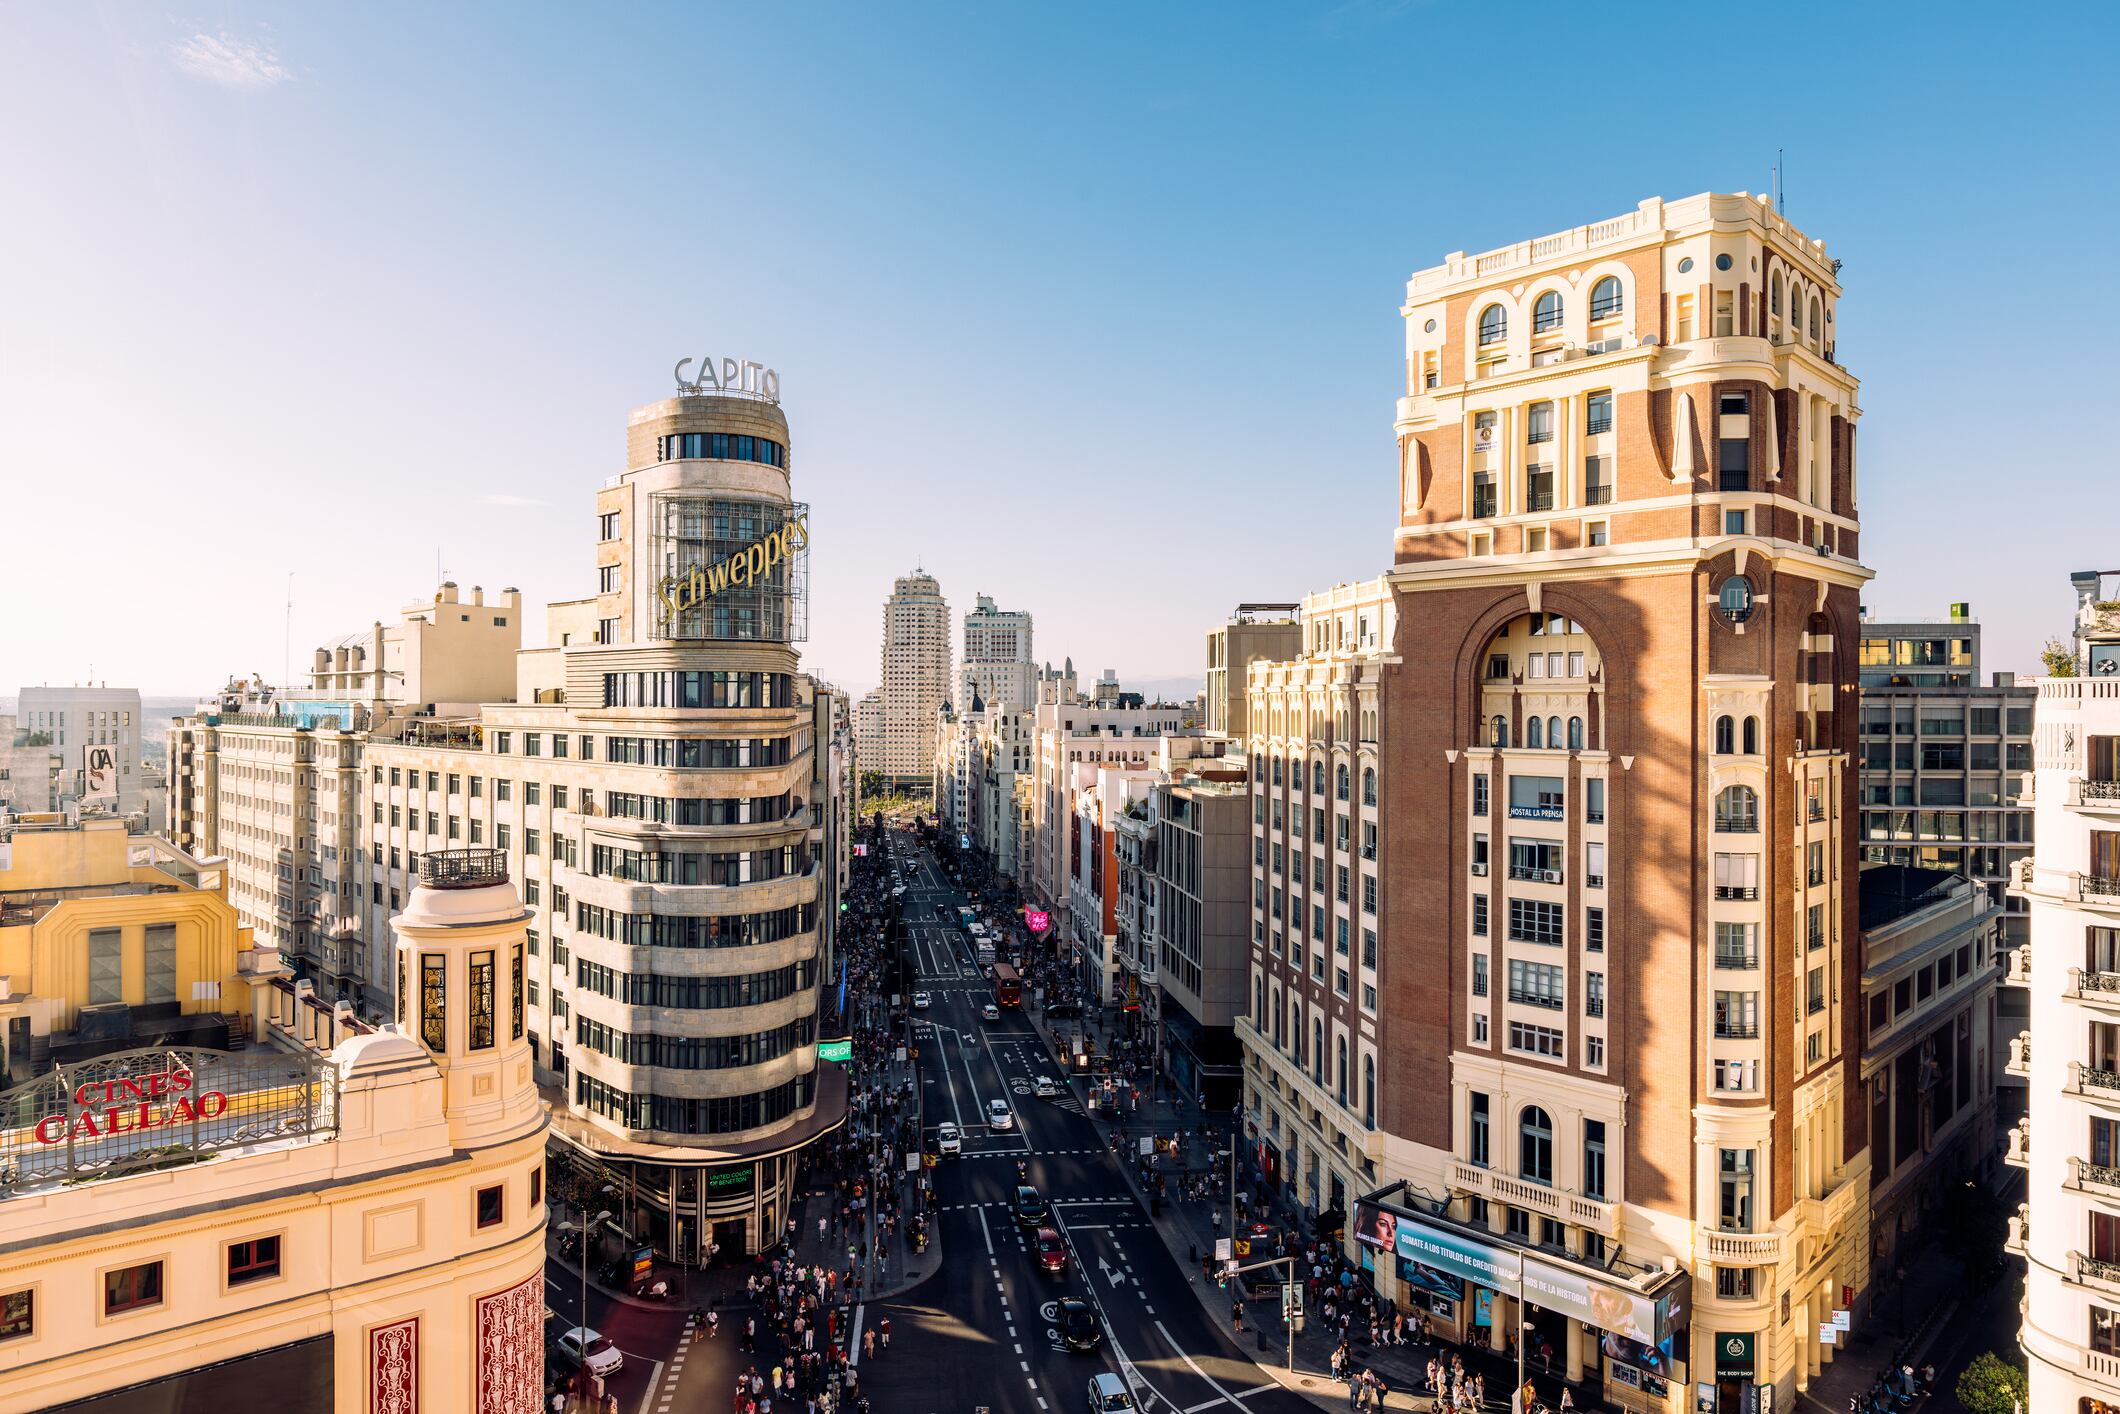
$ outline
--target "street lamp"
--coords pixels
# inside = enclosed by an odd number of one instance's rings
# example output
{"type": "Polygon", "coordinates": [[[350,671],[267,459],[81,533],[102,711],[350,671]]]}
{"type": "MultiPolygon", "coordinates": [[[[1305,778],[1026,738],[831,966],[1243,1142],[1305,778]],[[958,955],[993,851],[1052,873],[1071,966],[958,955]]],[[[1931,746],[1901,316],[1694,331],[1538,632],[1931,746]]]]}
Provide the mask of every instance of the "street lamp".
{"type": "MultiPolygon", "coordinates": [[[[587,1278],[588,1256],[595,1231],[615,1215],[609,1210],[600,1211],[592,1219],[585,1203],[580,1210],[584,1220],[581,1245],[580,1296],[576,1333],[578,1363],[576,1385],[578,1394],[586,1395],[589,1375],[587,1364],[587,1278]]],[[[616,1193],[616,1188],[604,1186],[597,1196],[610,1196],[616,1193]]]]}

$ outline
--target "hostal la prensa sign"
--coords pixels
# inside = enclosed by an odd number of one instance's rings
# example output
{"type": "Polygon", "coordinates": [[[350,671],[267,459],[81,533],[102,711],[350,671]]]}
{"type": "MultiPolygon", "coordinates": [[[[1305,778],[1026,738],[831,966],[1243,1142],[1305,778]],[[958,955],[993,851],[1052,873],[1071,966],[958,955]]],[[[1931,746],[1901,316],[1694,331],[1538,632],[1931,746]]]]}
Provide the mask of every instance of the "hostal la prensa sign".
{"type": "Polygon", "coordinates": [[[776,403],[780,401],[780,387],[777,371],[752,361],[723,358],[718,361],[711,356],[696,359],[686,358],[678,361],[673,372],[679,393],[698,394],[714,392],[747,394],[776,403]],[[686,370],[696,362],[699,366],[699,374],[688,379],[686,370]]]}
{"type": "Polygon", "coordinates": [[[778,529],[712,565],[693,565],[686,574],[666,576],[657,587],[665,611],[672,619],[728,588],[761,582],[774,567],[808,546],[806,513],[792,516],[778,529]]]}

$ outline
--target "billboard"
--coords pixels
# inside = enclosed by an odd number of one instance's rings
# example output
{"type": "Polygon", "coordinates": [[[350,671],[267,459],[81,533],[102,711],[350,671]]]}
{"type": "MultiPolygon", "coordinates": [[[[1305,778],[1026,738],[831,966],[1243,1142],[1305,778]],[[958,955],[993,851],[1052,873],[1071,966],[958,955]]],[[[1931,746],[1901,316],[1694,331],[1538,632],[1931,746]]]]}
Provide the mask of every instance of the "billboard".
{"type": "Polygon", "coordinates": [[[1033,934],[1041,936],[1050,930],[1051,924],[1049,911],[1025,908],[1024,913],[1025,924],[1033,934]]]}
{"type": "MultiPolygon", "coordinates": [[[[1355,1240],[1434,1274],[1513,1294],[1520,1285],[1526,1301],[1650,1348],[1668,1343],[1671,1334],[1688,1323],[1690,1279],[1682,1275],[1653,1297],[1628,1287],[1408,1214],[1365,1202],[1357,1203],[1355,1240]]],[[[1417,1285],[1430,1290],[1425,1274],[1417,1285]]]]}
{"type": "Polygon", "coordinates": [[[683,494],[656,494],[651,498],[649,604],[653,636],[666,640],[790,643],[807,639],[808,505],[683,494]]]}
{"type": "Polygon", "coordinates": [[[83,748],[83,789],[82,796],[83,800],[116,799],[118,795],[118,760],[115,748],[109,745],[91,744],[83,748]]]}

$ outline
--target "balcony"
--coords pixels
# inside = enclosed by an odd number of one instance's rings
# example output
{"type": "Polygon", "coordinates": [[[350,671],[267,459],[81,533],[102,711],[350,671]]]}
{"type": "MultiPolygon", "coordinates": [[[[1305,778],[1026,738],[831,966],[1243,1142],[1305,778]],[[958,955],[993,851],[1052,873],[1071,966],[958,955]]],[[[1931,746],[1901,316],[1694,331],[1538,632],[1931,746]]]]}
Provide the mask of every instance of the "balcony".
{"type": "MultiPolygon", "coordinates": [[[[2120,1071],[2101,1068],[2071,1061],[2069,1065],[2068,1090],[2084,1097],[2120,1105],[2120,1071]]],[[[2005,1068],[2010,1074],[2020,1073],[2014,1067],[2017,1041],[2012,1041],[2012,1065],[2005,1068]]],[[[2029,1032],[2018,1038],[2026,1043],[2026,1065],[2028,1074],[2028,1054],[2029,1032]]]]}
{"type": "Polygon", "coordinates": [[[2120,1008],[2120,973],[2087,971],[2072,967],[2069,971],[2069,986],[2066,995],[2069,999],[2103,1007],[2120,1008]]]}
{"type": "MultiPolygon", "coordinates": [[[[2004,1068],[2006,1074],[2023,1078],[2029,1078],[2029,1052],[2030,1032],[2024,1032],[2008,1040],[2009,1056],[2004,1068]]],[[[2072,1062],[2072,1073],[2076,1068],[2072,1062]]]]}
{"type": "Polygon", "coordinates": [[[1719,814],[1715,817],[1714,828],[1717,833],[1755,834],[1759,832],[1759,822],[1757,814],[1743,814],[1729,815],[1719,814]]]}
{"type": "Polygon", "coordinates": [[[2008,1230],[2003,1246],[2005,1251],[2021,1257],[2026,1256],[2029,1242],[2029,1203],[2020,1203],[2017,1213],[2007,1218],[2008,1230]]]}
{"type": "Polygon", "coordinates": [[[1725,1232],[1707,1225],[1697,1227],[1696,1252],[1705,1254],[1706,1259],[1718,1265],[1739,1266],[1775,1266],[1782,1262],[1786,1235],[1780,1232],[1752,1233],[1725,1232]]]}
{"type": "MultiPolygon", "coordinates": [[[[2093,1164],[2077,1156],[2069,1156],[2070,1178],[2066,1186],[2110,1199],[2120,1199],[2120,1168],[2093,1164]]],[[[2012,1141],[2016,1139],[2016,1131],[2012,1130],[2012,1141]]]]}
{"type": "Polygon", "coordinates": [[[1807,820],[1811,823],[1823,823],[1827,817],[1825,808],[1822,802],[1816,801],[1810,801],[1807,805],[1807,820]]]}
{"type": "Polygon", "coordinates": [[[1557,884],[1563,882],[1563,874],[1561,870],[1511,864],[1508,870],[1508,876],[1511,880],[1557,884]]]}
{"type": "Polygon", "coordinates": [[[1605,878],[1603,874],[1592,873],[1585,876],[1585,887],[1591,889],[1602,889],[1605,885],[1605,878]]]}
{"type": "Polygon", "coordinates": [[[1714,1027],[1714,1036],[1719,1039],[1740,1039],[1745,1040],[1758,1039],[1760,1035],[1760,1027],[1755,1023],[1717,1021],[1714,1027]]]}
{"type": "Polygon", "coordinates": [[[1721,901],[1756,901],[1760,895],[1757,886],[1741,886],[1717,885],[1714,889],[1714,897],[1721,901]]]}
{"type": "Polygon", "coordinates": [[[2029,1118],[2020,1121],[2008,1131],[2004,1161],[2010,1165],[2029,1170],[2029,1118]]]}
{"type": "Polygon", "coordinates": [[[1759,966],[1759,957],[1756,951],[1731,951],[1718,949],[1714,957],[1714,967],[1723,970],[1757,970],[1759,966]]]}
{"type": "Polygon", "coordinates": [[[2006,967],[2002,980],[2004,985],[2029,986],[2031,982],[2031,962],[2029,945],[2006,951],[2006,967]]]}
{"type": "Polygon", "coordinates": [[[2120,1292],[2120,1263],[2085,1256],[2079,1252],[2068,1253],[2067,1281],[2077,1284],[2092,1284],[2120,1292]]]}
{"type": "Polygon", "coordinates": [[[1449,1183],[1453,1190],[1539,1212],[1557,1220],[1585,1226],[1609,1236],[1615,1235],[1615,1203],[1567,1193],[1545,1185],[1528,1182],[1462,1161],[1451,1162],[1449,1183]]]}
{"type": "Polygon", "coordinates": [[[2090,904],[2100,904],[2113,907],[2120,907],[2120,878],[2085,875],[2078,878],[2078,901],[2090,904]]]}

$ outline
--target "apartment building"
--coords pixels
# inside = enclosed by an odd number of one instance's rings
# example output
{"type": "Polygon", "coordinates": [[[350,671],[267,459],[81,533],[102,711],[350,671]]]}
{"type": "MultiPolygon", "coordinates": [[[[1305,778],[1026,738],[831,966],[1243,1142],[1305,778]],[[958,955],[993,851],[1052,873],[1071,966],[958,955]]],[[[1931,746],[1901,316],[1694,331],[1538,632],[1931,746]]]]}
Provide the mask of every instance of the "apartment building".
{"type": "Polygon", "coordinates": [[[1196,758],[1171,768],[1149,799],[1155,826],[1153,867],[1155,960],[1152,1005],[1158,1030],[1158,1067],[1178,1095],[1194,1097],[1213,1110],[1234,1109],[1242,1099],[1242,1053],[1233,1025],[1247,1009],[1250,980],[1251,811],[1247,768],[1241,750],[1234,756],[1196,758]]]}
{"type": "Polygon", "coordinates": [[[21,726],[17,716],[0,714],[0,809],[22,814],[59,810],[64,758],[56,746],[54,733],[21,726]]]}
{"type": "Polygon", "coordinates": [[[2028,1259],[2021,1346],[2029,1358],[2030,1409],[2096,1414],[2120,1407],[2120,598],[2104,597],[2113,576],[2087,573],[2071,577],[2078,597],[2073,674],[2040,679],[2033,728],[2033,801],[2037,842],[2012,891],[2029,905],[2029,942],[2010,956],[2007,981],[2029,989],[2031,1027],[2010,1043],[2011,1064],[2028,1078],[2029,1112],[2008,1134],[2006,1161],[2027,1171],[2028,1201],[2013,1221],[2009,1245],[2028,1259]]]}
{"type": "MultiPolygon", "coordinates": [[[[1248,675],[1248,825],[1247,994],[1233,1029],[1243,1053],[1243,1102],[1253,1167],[1261,1179],[1313,1213],[1322,1232],[1340,1231],[1355,1199],[1412,1168],[1410,1159],[1393,1154],[1383,1109],[1394,1078],[1385,997],[1400,961],[1383,948],[1385,921],[1403,904],[1387,887],[1389,825],[1383,781],[1390,744],[1383,692],[1386,670],[1395,664],[1400,606],[1386,577],[1306,595],[1300,606],[1301,652],[1291,659],[1253,661],[1248,675]]],[[[1436,1086],[1433,1070],[1416,1077],[1413,1057],[1401,1051],[1397,1083],[1436,1086]]]]}
{"type": "Polygon", "coordinates": [[[849,765],[828,755],[853,733],[843,695],[798,671],[798,645],[806,636],[807,506],[791,499],[789,428],[779,405],[767,397],[685,394],[634,409],[627,426],[626,470],[597,491],[593,561],[598,594],[548,606],[547,647],[520,653],[511,697],[458,716],[400,714],[369,734],[366,770],[370,932],[397,910],[422,860],[463,848],[497,850],[529,911],[525,1000],[530,1051],[553,1112],[557,1151],[574,1171],[623,1192],[627,1227],[676,1261],[703,1262],[711,1243],[732,1254],[771,1245],[787,1215],[799,1151],[844,1120],[845,1076],[818,1058],[835,915],[846,872],[854,788],[849,765]]]}
{"type": "MultiPolygon", "coordinates": [[[[1485,1313],[1498,1344],[1518,1343],[1625,1409],[1690,1410],[1703,1384],[1720,1410],[1746,1409],[1769,1384],[1783,1406],[1832,1358],[1839,1322],[1860,1328],[1869,1269],[1867,1107],[1861,1103],[1855,663],[1862,567],[1856,504],[1857,383],[1839,359],[1837,261],[1758,196],[1707,193],[1471,255],[1413,274],[1401,309],[1406,335],[1392,661],[1377,684],[1383,874],[1394,893],[1379,922],[1381,1059],[1378,1217],[1400,1225],[1379,1284],[1462,1335],[1485,1313]],[[1427,1242],[1477,1254],[1432,1283],[1422,1273],[1427,1242]],[[1392,1058],[1417,1056],[1448,1073],[1390,1071],[1392,1058]]],[[[1256,998],[1249,1048],[1301,1058],[1303,1107],[1339,1116],[1338,1035],[1360,1056],[1363,1019],[1320,986],[1314,960],[1303,986],[1256,998]]],[[[1259,753],[1270,803],[1288,819],[1341,733],[1341,711],[1291,703],[1259,753]]],[[[1366,1100],[1340,1126],[1358,1141],[1366,1100]]]]}
{"type": "Polygon", "coordinates": [[[1980,625],[1962,603],[1947,618],[1931,620],[1862,620],[1858,654],[1862,721],[1862,852],[1864,861],[1960,872],[1979,882],[2005,913],[2011,944],[2024,941],[2024,901],[2006,897],[2006,884],[2033,846],[2032,809],[2018,795],[2031,768],[2034,689],[2002,671],[1982,682],[1980,625]]]}
{"type": "Polygon", "coordinates": [[[142,711],[139,691],[131,688],[112,689],[102,683],[81,685],[24,687],[18,692],[17,729],[45,739],[60,758],[56,800],[47,808],[60,808],[77,801],[90,801],[121,815],[145,810],[142,770],[142,711]]]}
{"type": "Polygon", "coordinates": [[[898,578],[883,608],[881,662],[876,754],[863,768],[879,770],[889,783],[924,787],[931,783],[939,712],[950,694],[951,662],[949,608],[934,577],[920,570],[898,578]]]}

